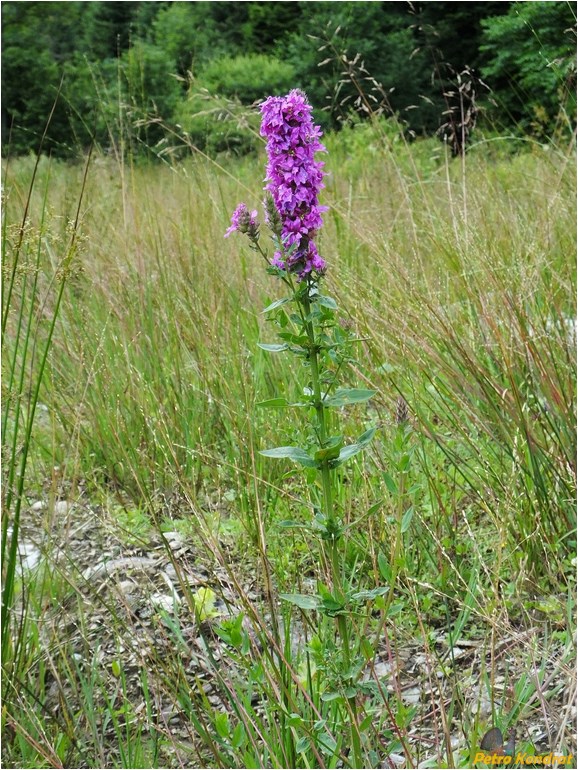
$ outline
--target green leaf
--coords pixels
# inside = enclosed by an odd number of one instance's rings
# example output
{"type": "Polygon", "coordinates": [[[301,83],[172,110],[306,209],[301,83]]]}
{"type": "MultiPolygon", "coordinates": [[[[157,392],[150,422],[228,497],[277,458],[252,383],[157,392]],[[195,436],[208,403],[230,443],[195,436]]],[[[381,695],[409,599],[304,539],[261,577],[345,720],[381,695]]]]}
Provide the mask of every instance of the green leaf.
{"type": "Polygon", "coordinates": [[[358,444],[353,443],[347,446],[342,449],[338,458],[333,464],[332,462],[332,467],[337,467],[342,464],[347,460],[359,453],[364,448],[358,444]]]}
{"type": "Polygon", "coordinates": [[[383,479],[388,489],[393,495],[397,495],[398,490],[397,485],[395,481],[389,473],[385,472],[383,474],[383,479]]]}
{"type": "Polygon", "coordinates": [[[389,581],[391,578],[391,571],[389,563],[384,553],[380,551],[378,554],[378,566],[381,577],[386,581],[389,581]]]}
{"type": "Polygon", "coordinates": [[[231,739],[231,743],[234,748],[238,749],[244,744],[246,739],[244,727],[242,723],[238,723],[233,732],[231,739]]]}
{"type": "Polygon", "coordinates": [[[295,752],[299,754],[304,753],[309,749],[310,744],[310,740],[307,736],[303,736],[299,738],[295,746],[295,752]]]}
{"type": "Polygon", "coordinates": [[[274,344],[258,343],[258,347],[266,351],[271,352],[281,352],[288,349],[289,346],[286,344],[274,344]]]}
{"type": "Polygon", "coordinates": [[[372,600],[389,592],[389,587],[379,587],[371,590],[365,590],[357,592],[351,595],[351,599],[358,601],[365,601],[372,600]]]}
{"type": "Polygon", "coordinates": [[[218,733],[221,737],[225,739],[229,736],[229,721],[227,713],[215,713],[215,727],[218,733]]]}
{"type": "Polygon", "coordinates": [[[333,596],[329,588],[320,581],[318,581],[317,585],[317,589],[319,593],[319,596],[323,599],[332,599],[333,596]]]}
{"type": "Polygon", "coordinates": [[[380,499],[375,503],[368,509],[367,514],[368,516],[372,516],[382,507],[383,503],[383,499],[380,499]]]}
{"type": "Polygon", "coordinates": [[[194,603],[195,610],[201,622],[218,616],[219,612],[216,608],[216,602],[217,596],[211,588],[207,587],[200,587],[192,596],[194,603]]]}
{"type": "Polygon", "coordinates": [[[344,447],[341,450],[338,458],[330,462],[330,467],[335,468],[342,464],[346,461],[360,452],[370,443],[376,431],[376,428],[371,428],[359,437],[357,442],[344,447]]]}
{"type": "Polygon", "coordinates": [[[375,718],[373,714],[368,714],[361,722],[359,725],[359,729],[360,733],[362,733],[369,729],[372,725],[375,718]]]}
{"type": "Polygon", "coordinates": [[[351,404],[361,403],[367,401],[375,395],[376,391],[372,390],[360,389],[355,388],[351,389],[339,389],[331,396],[324,400],[324,405],[330,407],[340,407],[351,404]]]}
{"type": "Polygon", "coordinates": [[[311,525],[304,524],[295,520],[284,520],[279,522],[277,526],[281,528],[285,528],[308,529],[312,529],[311,525]]]}
{"type": "Polygon", "coordinates": [[[342,697],[340,693],[338,692],[326,692],[321,694],[321,700],[325,702],[329,702],[334,701],[341,698],[342,697]]]}
{"type": "Polygon", "coordinates": [[[375,650],[373,646],[366,637],[360,637],[360,647],[366,661],[372,660],[375,654],[375,650]]]}
{"type": "Polygon", "coordinates": [[[309,343],[308,337],[305,335],[298,335],[291,332],[279,332],[278,335],[280,338],[297,346],[304,347],[309,343]]]}
{"type": "Polygon", "coordinates": [[[243,755],[243,765],[245,768],[257,770],[257,769],[261,768],[261,763],[254,755],[247,751],[243,755]]]}
{"type": "Polygon", "coordinates": [[[316,461],[328,460],[337,458],[343,445],[343,436],[336,436],[327,440],[322,448],[316,451],[314,457],[316,461]]]}
{"type": "Polygon", "coordinates": [[[262,450],[258,453],[263,456],[277,458],[288,458],[297,462],[306,467],[317,468],[318,465],[313,458],[311,458],[307,452],[301,448],[289,446],[285,446],[266,450],[262,450]]]}
{"type": "Polygon", "coordinates": [[[365,659],[361,656],[355,656],[355,658],[349,667],[341,674],[344,680],[356,681],[364,668],[366,664],[365,659]]]}
{"type": "Polygon", "coordinates": [[[399,468],[400,472],[406,472],[409,466],[410,462],[410,454],[408,453],[404,453],[400,459],[399,464],[399,468]]]}
{"type": "Polygon", "coordinates": [[[318,742],[322,752],[326,755],[332,756],[335,755],[337,748],[337,742],[327,733],[322,736],[318,736],[318,742]]]}
{"type": "Polygon", "coordinates": [[[243,616],[242,614],[234,621],[226,621],[219,626],[214,627],[215,633],[226,643],[238,649],[242,646],[244,639],[243,632],[237,620],[242,622],[243,616]]]}
{"type": "Polygon", "coordinates": [[[262,401],[256,403],[256,406],[263,408],[284,408],[290,406],[290,405],[286,398],[280,397],[262,401]]]}
{"type": "Polygon", "coordinates": [[[319,606],[319,600],[317,596],[306,595],[302,594],[279,594],[280,598],[293,604],[305,610],[316,610],[319,606]]]}
{"type": "Polygon", "coordinates": [[[330,447],[322,449],[316,451],[314,457],[316,461],[321,462],[325,460],[332,460],[338,458],[340,451],[340,447],[339,446],[335,447],[330,447]]]}
{"type": "Polygon", "coordinates": [[[376,432],[377,428],[373,427],[364,432],[358,439],[358,444],[364,447],[365,446],[370,443],[374,436],[376,432]]]}
{"type": "Polygon", "coordinates": [[[332,310],[336,311],[338,308],[337,304],[333,298],[326,296],[322,295],[318,295],[316,300],[319,304],[332,310]]]}
{"type": "Polygon", "coordinates": [[[269,312],[287,303],[292,301],[294,299],[291,297],[286,297],[275,301],[265,308],[262,312],[262,314],[269,312]]]}
{"type": "Polygon", "coordinates": [[[321,608],[330,615],[341,612],[344,608],[344,604],[332,597],[333,598],[324,598],[321,603],[321,608]]]}
{"type": "Polygon", "coordinates": [[[406,532],[410,527],[414,512],[414,507],[410,506],[404,514],[402,519],[401,530],[402,534],[406,532]]]}

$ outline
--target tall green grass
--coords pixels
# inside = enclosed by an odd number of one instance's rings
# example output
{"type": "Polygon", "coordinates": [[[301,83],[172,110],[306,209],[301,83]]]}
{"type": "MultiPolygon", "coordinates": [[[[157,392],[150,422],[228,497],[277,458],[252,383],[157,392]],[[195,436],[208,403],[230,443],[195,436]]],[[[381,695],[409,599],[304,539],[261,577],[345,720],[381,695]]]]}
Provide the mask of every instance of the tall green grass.
{"type": "MultiPolygon", "coordinates": [[[[49,354],[66,284],[76,252],[80,209],[90,154],[80,185],[75,213],[62,232],[55,236],[48,210],[48,192],[51,180],[51,167],[45,168],[44,181],[40,184],[40,158],[34,163],[24,189],[14,188],[10,166],[4,170],[4,187],[8,194],[20,195],[21,209],[19,219],[10,222],[6,215],[2,223],[2,341],[3,362],[1,443],[3,472],[2,497],[2,532],[1,547],[2,583],[1,635],[3,723],[15,730],[14,716],[19,709],[15,704],[21,699],[20,687],[24,688],[24,702],[31,697],[35,708],[40,702],[33,682],[28,688],[24,680],[39,641],[35,616],[45,587],[43,579],[39,580],[40,590],[23,583],[23,566],[19,548],[22,513],[26,503],[30,476],[29,467],[36,454],[34,447],[37,411],[49,354]],[[42,185],[35,218],[32,201],[37,185],[42,185]]],[[[36,720],[24,707],[25,719],[18,724],[17,736],[35,743],[36,720]]]]}
{"type": "MultiPolygon", "coordinates": [[[[5,183],[5,267],[27,252],[45,292],[33,303],[27,281],[13,281],[10,303],[25,310],[28,339],[10,322],[4,335],[4,397],[7,415],[28,393],[48,407],[49,423],[24,410],[29,461],[17,496],[27,517],[27,503],[50,485],[52,497],[84,498],[111,510],[142,511],[153,530],[181,528],[230,578],[250,630],[221,625],[233,660],[229,668],[210,662],[229,715],[219,715],[199,689],[190,688],[179,652],[179,622],[164,631],[176,651],[143,669],[143,688],[158,687],[189,720],[194,761],[219,766],[333,766],[351,761],[329,700],[323,700],[315,631],[298,612],[278,608],[276,592],[307,592],[306,581],[319,579],[308,541],[278,524],[304,515],[305,485],[286,467],[259,456],[259,448],[292,443],[301,429],[292,414],[272,419],[254,404],[281,393],[298,396],[299,375],[280,357],[273,370],[256,344],[275,339],[261,308],[276,298],[274,286],[249,248],[222,238],[231,212],[240,199],[258,207],[264,158],[216,162],[198,158],[171,165],[117,165],[111,158],[93,157],[87,169],[40,160],[29,197],[33,166],[27,158],[11,164],[5,183]],[[240,576],[242,564],[271,599],[250,596],[240,576]],[[55,297],[50,275],[61,277],[63,254],[68,261],[63,292],[55,297]],[[226,507],[227,519],[218,521],[206,501],[226,507]],[[294,628],[309,641],[295,648],[294,628]],[[55,323],[33,323],[45,312],[55,323]],[[21,246],[9,233],[22,232],[21,246]]],[[[575,535],[575,161],[573,149],[529,144],[524,152],[510,154],[507,141],[478,142],[463,161],[451,161],[433,140],[410,145],[378,124],[328,137],[326,219],[319,247],[329,264],[328,287],[360,340],[353,379],[379,391],[368,410],[343,415],[346,431],[355,436],[377,420],[380,427],[373,449],[340,478],[336,504],[347,525],[346,556],[352,586],[392,585],[391,595],[376,612],[359,618],[358,635],[371,641],[366,657],[371,672],[377,647],[385,644],[400,667],[399,647],[418,637],[433,671],[439,664],[433,635],[443,630],[451,641],[471,637],[494,653],[501,633],[535,625],[536,608],[545,607],[554,626],[567,632],[573,610],[575,535]],[[400,434],[394,415],[400,395],[409,407],[408,429],[400,434]]],[[[83,749],[88,766],[101,766],[111,749],[90,714],[109,712],[116,738],[115,761],[125,768],[159,762],[158,741],[173,741],[151,715],[117,720],[124,690],[97,670],[81,672],[66,662],[66,641],[56,649],[27,627],[29,663],[7,684],[31,688],[35,696],[16,704],[5,721],[8,759],[21,766],[72,761],[83,749]],[[53,723],[41,708],[46,696],[38,665],[75,684],[62,692],[70,723],[82,713],[80,737],[53,723]]],[[[385,699],[374,670],[375,691],[361,709],[366,760],[375,764],[398,752],[416,763],[425,747],[410,738],[413,714],[397,692],[385,699]]],[[[469,761],[451,748],[452,719],[469,738],[484,726],[462,705],[467,696],[456,678],[448,701],[429,691],[438,732],[427,751],[449,766],[469,761]]],[[[484,680],[501,726],[532,712],[543,680],[541,669],[511,709],[494,694],[494,663],[484,680]]],[[[559,632],[555,642],[561,671],[573,665],[559,632]]],[[[54,589],[28,586],[42,624],[43,591],[54,589]]],[[[520,648],[521,664],[534,671],[534,660],[520,648]]],[[[12,578],[13,591],[23,597],[27,585],[12,578]]],[[[7,506],[5,529],[11,527],[13,506],[7,506]]],[[[547,622],[541,640],[549,647],[547,622]]],[[[196,614],[189,588],[189,613],[196,614]]]]}

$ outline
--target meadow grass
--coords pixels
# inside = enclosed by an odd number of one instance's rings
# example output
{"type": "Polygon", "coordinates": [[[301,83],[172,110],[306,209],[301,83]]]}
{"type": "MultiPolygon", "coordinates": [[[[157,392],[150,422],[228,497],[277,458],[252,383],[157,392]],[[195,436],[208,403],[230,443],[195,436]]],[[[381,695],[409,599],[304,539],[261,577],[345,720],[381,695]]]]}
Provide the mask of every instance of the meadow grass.
{"type": "MultiPolygon", "coordinates": [[[[3,666],[5,766],[168,766],[277,767],[352,766],[333,697],[328,691],[332,650],[318,647],[326,619],[311,620],[277,601],[278,592],[306,592],[324,577],[312,538],[282,522],[309,523],[306,482],[288,465],[258,455],[260,448],[297,444],[304,427],[295,413],[263,411],[255,403],[280,395],[298,399],[302,374],[280,354],[272,361],[256,343],[274,341],[274,331],[260,309],[279,297],[278,287],[243,241],[222,238],[237,202],[259,207],[264,157],[216,162],[197,158],[156,165],[130,164],[95,155],[87,168],[40,159],[31,195],[32,159],[11,160],[4,168],[4,276],[14,275],[13,292],[4,296],[4,468],[22,452],[22,415],[32,414],[23,487],[4,477],[5,553],[16,552],[14,513],[44,533],[43,560],[35,576],[13,569],[7,634],[14,639],[3,666]],[[147,532],[182,531],[210,565],[206,583],[220,592],[212,567],[226,574],[251,633],[234,616],[216,628],[231,666],[208,660],[225,706],[216,710],[182,665],[182,628],[188,616],[202,631],[206,614],[184,579],[180,584],[187,606],[160,630],[172,651],[139,668],[143,708],[136,709],[119,664],[114,677],[97,657],[72,562],[53,562],[50,548],[65,550],[71,519],[58,515],[58,500],[87,502],[127,537],[146,542],[147,532]],[[64,600],[77,603],[75,627],[85,641],[87,666],[79,665],[53,616],[64,600]],[[186,719],[191,734],[184,743],[161,722],[153,693],[162,691],[186,719]],[[49,688],[59,692],[59,714],[46,707],[49,688]],[[40,519],[29,508],[40,499],[49,501],[40,519]],[[24,347],[22,327],[35,344],[24,347]],[[247,574],[259,590],[246,589],[247,574]]],[[[356,619],[356,639],[373,683],[358,716],[367,767],[402,756],[407,766],[467,766],[481,730],[495,722],[504,728],[543,719],[552,749],[569,752],[575,580],[575,159],[573,148],[529,143],[525,150],[510,154],[507,140],[479,141],[464,159],[450,160],[442,146],[429,139],[410,145],[378,124],[327,137],[326,223],[318,245],[329,266],[326,282],[344,320],[359,340],[348,384],[377,390],[370,404],[342,411],[347,435],[356,436],[375,423],[380,427],[370,450],[339,476],[335,506],[347,527],[343,549],[351,586],[362,591],[385,585],[389,592],[356,619]],[[418,707],[402,695],[403,648],[425,660],[418,707]],[[453,651],[471,643],[478,659],[460,665],[453,651]],[[385,647],[390,673],[384,678],[377,665],[385,647]],[[400,403],[409,420],[395,421],[400,403]]],[[[107,606],[110,626],[125,645],[126,623],[115,606],[107,606]]]]}

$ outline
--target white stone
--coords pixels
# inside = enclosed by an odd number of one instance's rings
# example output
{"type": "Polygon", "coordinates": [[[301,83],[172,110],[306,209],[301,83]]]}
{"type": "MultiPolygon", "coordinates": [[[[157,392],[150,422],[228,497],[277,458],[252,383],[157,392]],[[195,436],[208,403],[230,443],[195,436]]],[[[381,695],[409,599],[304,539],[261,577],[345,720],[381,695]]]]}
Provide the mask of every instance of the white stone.
{"type": "Polygon", "coordinates": [[[173,612],[176,604],[177,606],[180,602],[179,597],[160,593],[155,593],[150,596],[150,603],[158,610],[164,610],[167,612],[173,612]]]}
{"type": "Polygon", "coordinates": [[[38,548],[34,544],[24,541],[20,541],[18,544],[18,548],[21,560],[22,570],[32,570],[37,565],[40,560],[41,554],[38,548]]]}
{"type": "Polygon", "coordinates": [[[420,703],[421,694],[421,690],[415,686],[415,688],[411,688],[402,692],[402,698],[404,702],[412,705],[420,703]]]}

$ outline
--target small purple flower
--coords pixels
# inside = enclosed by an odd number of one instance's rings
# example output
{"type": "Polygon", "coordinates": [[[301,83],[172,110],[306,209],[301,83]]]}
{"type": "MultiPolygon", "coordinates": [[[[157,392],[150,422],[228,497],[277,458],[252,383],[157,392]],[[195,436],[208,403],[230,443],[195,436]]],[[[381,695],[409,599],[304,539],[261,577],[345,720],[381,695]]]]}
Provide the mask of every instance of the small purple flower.
{"type": "Polygon", "coordinates": [[[318,195],[323,186],[323,162],[314,160],[315,152],[326,150],[319,140],[322,131],[312,123],[311,108],[303,91],[293,90],[285,97],[269,97],[261,106],[262,119],[261,135],[266,137],[268,158],[266,190],[270,193],[281,221],[281,238],[283,247],[292,251],[285,259],[280,252],[276,252],[271,263],[275,266],[296,273],[302,278],[313,270],[319,273],[325,271],[326,263],[319,254],[313,240],[323,223],[321,215],[328,207],[318,205],[318,195]]]}
{"type": "Polygon", "coordinates": [[[231,219],[231,225],[227,230],[224,237],[229,237],[235,230],[243,234],[248,234],[251,238],[255,238],[258,234],[258,230],[259,226],[257,218],[258,215],[256,209],[250,212],[244,203],[240,203],[235,210],[231,219]]]}

